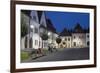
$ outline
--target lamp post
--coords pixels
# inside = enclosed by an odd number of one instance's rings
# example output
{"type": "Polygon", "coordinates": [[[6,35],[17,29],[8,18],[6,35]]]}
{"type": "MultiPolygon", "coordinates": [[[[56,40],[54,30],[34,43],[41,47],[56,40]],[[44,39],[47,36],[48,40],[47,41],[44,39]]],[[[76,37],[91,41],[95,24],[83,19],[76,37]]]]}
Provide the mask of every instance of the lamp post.
{"type": "Polygon", "coordinates": [[[51,40],[50,43],[53,44],[53,33],[52,32],[48,32],[48,36],[51,36],[51,40]]]}
{"type": "Polygon", "coordinates": [[[30,28],[33,29],[35,27],[32,25],[30,25],[30,28]]]}
{"type": "MultiPolygon", "coordinates": [[[[51,41],[49,39],[48,42],[48,46],[49,46],[51,41]]],[[[49,38],[51,33],[49,32],[48,32],[48,36],[49,38]]]]}
{"type": "MultiPolygon", "coordinates": [[[[33,37],[34,29],[34,25],[30,25],[31,30],[32,28],[32,33],[31,37],[33,37]]],[[[32,40],[31,44],[31,48],[33,48],[33,38],[31,38],[31,42],[32,40]]]]}

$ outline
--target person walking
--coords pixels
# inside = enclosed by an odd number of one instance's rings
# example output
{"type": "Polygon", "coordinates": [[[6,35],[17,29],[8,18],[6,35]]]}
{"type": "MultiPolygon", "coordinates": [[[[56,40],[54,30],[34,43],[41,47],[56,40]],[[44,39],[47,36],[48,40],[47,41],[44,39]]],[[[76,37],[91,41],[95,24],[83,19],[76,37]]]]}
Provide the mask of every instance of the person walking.
{"type": "Polygon", "coordinates": [[[48,51],[52,53],[53,52],[51,47],[52,46],[48,45],[48,51]]]}

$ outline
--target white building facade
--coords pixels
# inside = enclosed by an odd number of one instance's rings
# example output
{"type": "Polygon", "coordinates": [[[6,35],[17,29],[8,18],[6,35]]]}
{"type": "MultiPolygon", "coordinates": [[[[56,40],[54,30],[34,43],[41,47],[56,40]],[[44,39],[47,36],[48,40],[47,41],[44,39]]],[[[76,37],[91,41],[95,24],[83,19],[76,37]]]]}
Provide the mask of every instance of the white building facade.
{"type": "MultiPolygon", "coordinates": [[[[28,24],[26,24],[29,30],[28,29],[28,34],[21,38],[21,49],[26,49],[30,48],[33,49],[44,48],[48,48],[48,44],[51,44],[52,42],[56,45],[55,43],[57,42],[55,41],[57,36],[58,35],[54,32],[56,32],[55,28],[52,26],[49,31],[49,27],[47,30],[47,26],[48,24],[46,18],[45,13],[41,11],[32,11],[31,10],[30,15],[25,14],[24,12],[25,11],[21,12],[21,15],[25,16],[23,18],[25,22],[23,22],[28,24]],[[48,40],[42,40],[41,35],[44,34],[44,33],[48,35],[48,40]],[[50,30],[54,29],[53,31],[50,30]]],[[[49,25],[51,25],[50,22],[49,25]]]]}
{"type": "Polygon", "coordinates": [[[81,48],[86,47],[86,34],[84,33],[73,33],[72,36],[72,47],[77,48],[81,48]]]}
{"type": "Polygon", "coordinates": [[[61,39],[60,48],[71,48],[72,46],[71,42],[72,44],[72,35],[65,27],[64,30],[59,34],[61,35],[59,35],[61,39]]]}
{"type": "Polygon", "coordinates": [[[21,47],[22,49],[25,49],[25,48],[31,48],[32,49],[33,48],[33,49],[38,49],[38,48],[41,48],[44,47],[44,43],[46,42],[42,40],[42,38],[40,37],[40,27],[41,25],[46,26],[46,23],[45,20],[41,20],[46,18],[43,18],[43,16],[41,12],[33,11],[30,12],[30,16],[24,13],[24,12],[20,13],[24,16],[23,18],[25,20],[25,22],[28,28],[28,34],[22,38],[21,38],[21,47]],[[38,13],[40,13],[38,14],[38,13]],[[39,14],[41,14],[39,15],[39,14]],[[42,18],[42,19],[41,18],[42,18]],[[41,24],[42,23],[42,24],[41,24]]]}
{"type": "Polygon", "coordinates": [[[26,11],[22,11],[21,14],[21,20],[23,20],[23,21],[26,25],[28,29],[28,33],[23,37],[21,37],[21,49],[30,49],[28,48],[33,49],[44,48],[48,48],[48,45],[53,44],[53,47],[58,48],[79,48],[89,47],[89,33],[88,31],[84,32],[83,28],[78,24],[76,26],[73,31],[70,31],[65,28],[60,34],[57,34],[56,30],[53,25],[51,21],[49,20],[51,19],[47,19],[45,15],[45,12],[41,11],[33,11],[35,10],[29,12],[31,13],[29,14],[23,12],[28,12],[26,11]],[[44,33],[48,35],[48,39],[47,40],[43,40],[41,36],[41,34],[45,34],[44,33]],[[61,39],[61,43],[60,41],[59,47],[58,47],[58,43],[56,41],[57,37],[60,37],[61,39]]]}
{"type": "Polygon", "coordinates": [[[72,31],[67,32],[69,31],[65,28],[60,34],[60,37],[62,41],[61,40],[60,47],[61,48],[84,48],[89,47],[89,30],[86,30],[82,28],[79,24],[77,24],[73,31],[72,31]]]}

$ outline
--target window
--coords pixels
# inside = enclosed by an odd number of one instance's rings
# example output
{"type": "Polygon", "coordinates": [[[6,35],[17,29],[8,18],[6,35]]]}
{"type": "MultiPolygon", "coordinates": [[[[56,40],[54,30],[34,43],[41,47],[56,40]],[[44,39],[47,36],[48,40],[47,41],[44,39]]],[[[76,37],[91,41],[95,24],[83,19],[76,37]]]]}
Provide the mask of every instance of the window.
{"type": "Polygon", "coordinates": [[[38,45],[38,40],[35,40],[35,45],[38,45]]]}
{"type": "Polygon", "coordinates": [[[70,38],[68,38],[68,41],[70,41],[70,38]]]}
{"type": "Polygon", "coordinates": [[[87,43],[88,47],[89,45],[89,40],[87,43]]]}
{"type": "Polygon", "coordinates": [[[67,43],[63,42],[64,45],[67,43]]]}
{"type": "Polygon", "coordinates": [[[38,33],[38,28],[34,28],[34,33],[38,33]]]}
{"type": "Polygon", "coordinates": [[[65,38],[65,41],[67,41],[67,38],[65,38]]]}
{"type": "Polygon", "coordinates": [[[89,35],[86,36],[89,38],[89,35]]]}
{"type": "Polygon", "coordinates": [[[74,35],[74,40],[76,38],[74,35]]]}
{"type": "Polygon", "coordinates": [[[74,46],[76,46],[76,42],[74,42],[74,46]]]}

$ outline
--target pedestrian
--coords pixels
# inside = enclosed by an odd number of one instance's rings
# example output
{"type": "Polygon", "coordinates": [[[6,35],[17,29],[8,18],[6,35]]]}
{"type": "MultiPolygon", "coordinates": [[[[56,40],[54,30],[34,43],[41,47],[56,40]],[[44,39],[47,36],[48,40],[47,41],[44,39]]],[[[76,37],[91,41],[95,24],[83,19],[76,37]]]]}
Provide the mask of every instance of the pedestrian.
{"type": "Polygon", "coordinates": [[[54,45],[53,50],[56,51],[57,51],[57,49],[54,45]]]}
{"type": "Polygon", "coordinates": [[[52,53],[53,52],[51,47],[52,46],[48,45],[48,51],[52,53]]]}

